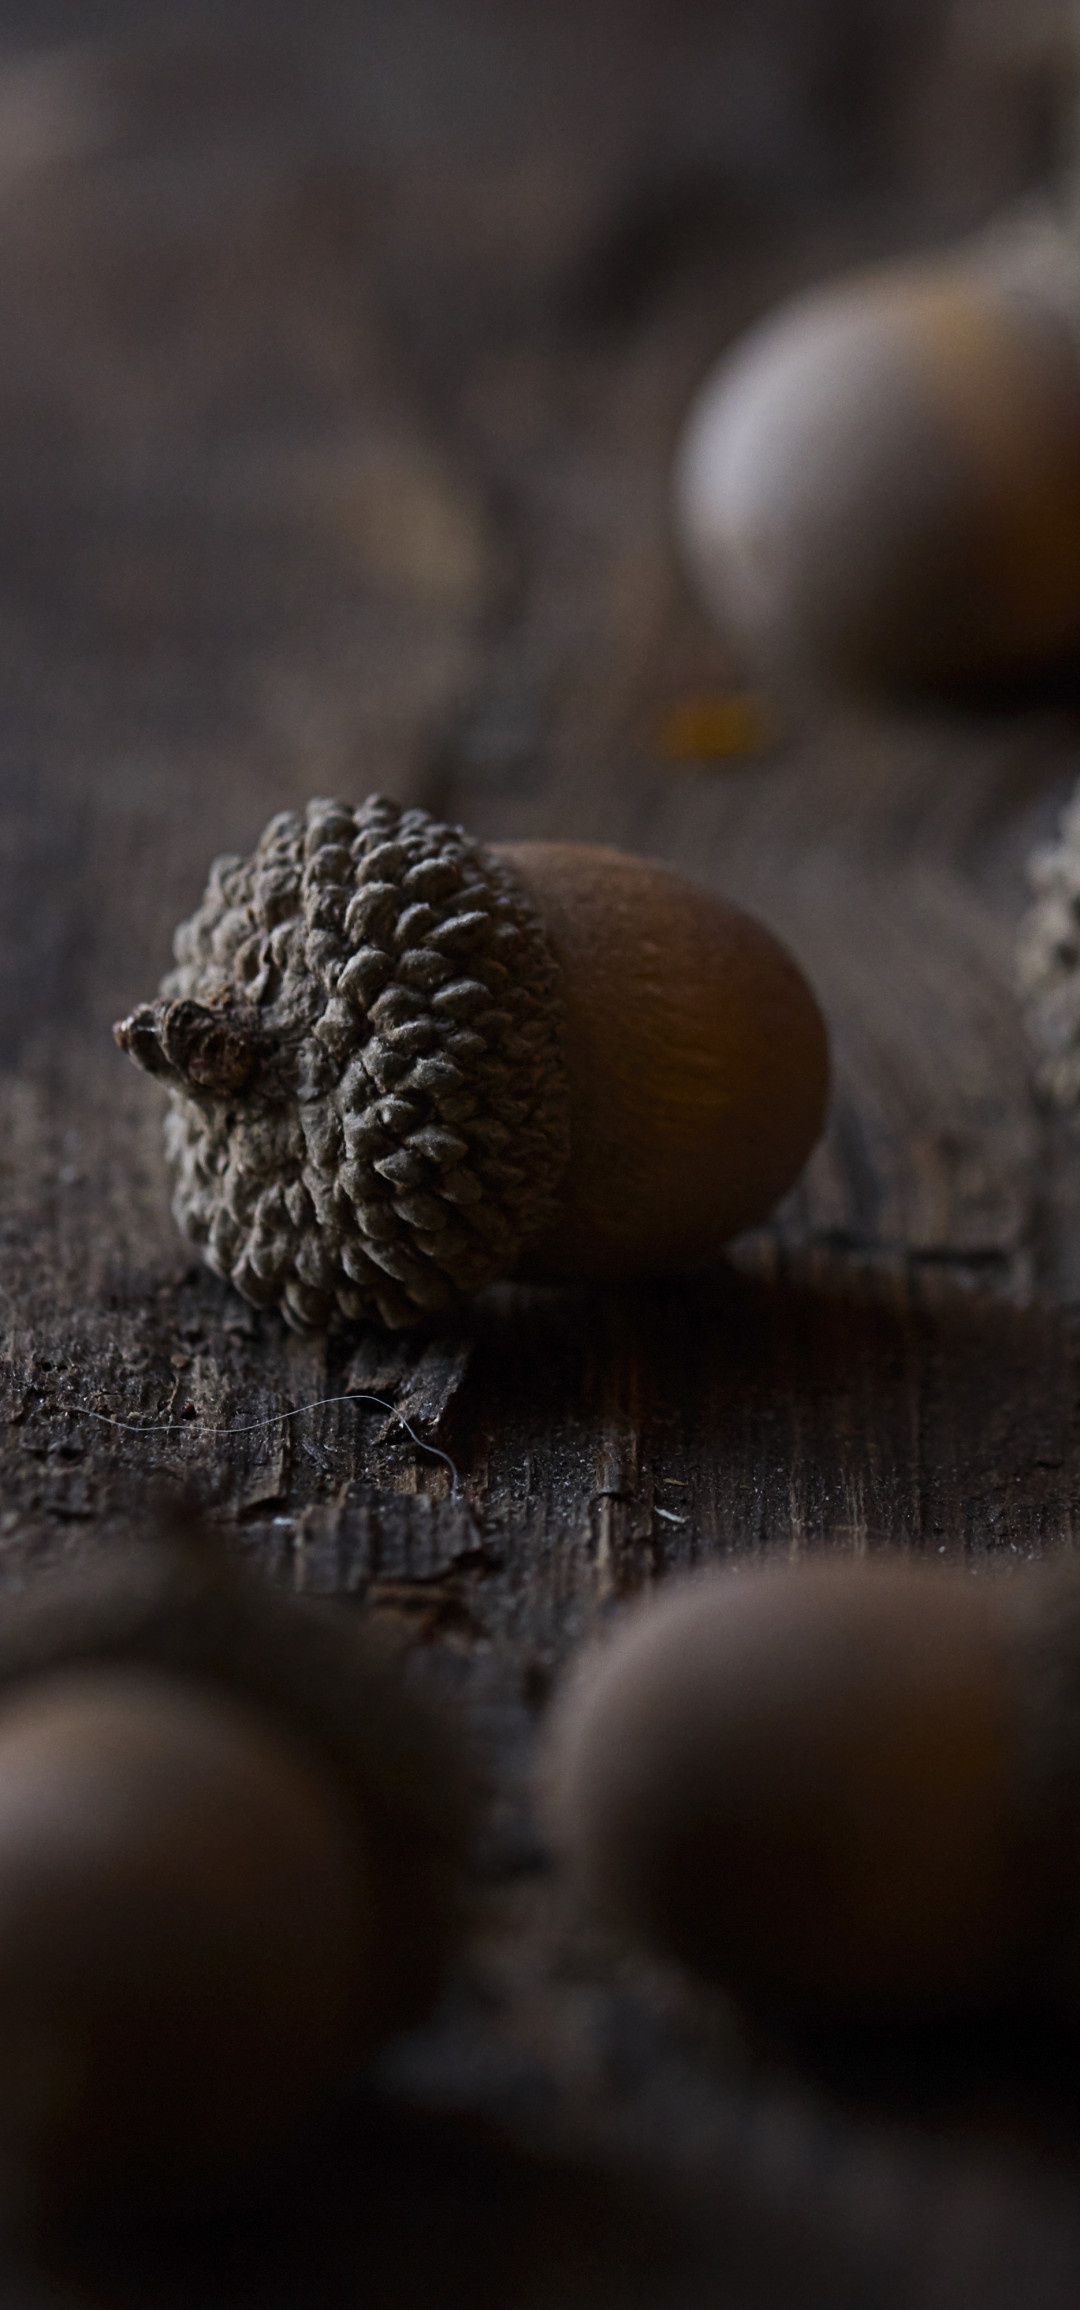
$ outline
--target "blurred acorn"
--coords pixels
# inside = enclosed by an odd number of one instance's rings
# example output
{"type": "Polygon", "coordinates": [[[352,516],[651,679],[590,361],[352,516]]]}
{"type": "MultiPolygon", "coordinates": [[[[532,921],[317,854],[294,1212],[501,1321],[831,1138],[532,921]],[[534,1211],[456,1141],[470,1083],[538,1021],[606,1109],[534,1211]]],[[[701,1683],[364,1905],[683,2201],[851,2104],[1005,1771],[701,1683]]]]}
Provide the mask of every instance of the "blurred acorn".
{"type": "Polygon", "coordinates": [[[1035,209],[948,253],[881,269],[801,296],[766,320],[720,362],[688,419],[675,472],[676,523],[686,560],[708,610],[772,674],[872,691],[931,691],[1012,679],[1040,671],[1080,645],[1080,244],[1054,212],[1035,209]]]}
{"type": "Polygon", "coordinates": [[[445,1734],[405,1697],[396,1668],[350,1619],[276,1593],[237,1574],[210,1552],[152,1544],[80,1578],[58,1576],[6,1604],[0,1632],[0,2174],[8,2201],[40,2216],[104,2205],[137,2212],[229,2194],[289,2147],[301,2126],[327,2108],[392,2034],[423,2017],[438,1991],[452,1941],[467,1808],[464,1780],[445,1734]]]}
{"type": "Polygon", "coordinates": [[[277,1306],[298,1329],[366,1319],[407,1326],[500,1276],[606,1278],[699,1267],[765,1214],[793,1182],[821,1128],[827,1085],[826,1032],[810,989],[784,948],[745,913],[667,870],[604,848],[538,843],[491,849],[415,810],[375,797],[357,808],[325,799],[271,821],[251,858],[217,860],[200,911],[176,933],[176,965],[155,1004],[144,1005],[114,1029],[122,1048],[170,1087],[167,1146],[176,1174],[174,1215],[209,1263],[258,1306],[277,1306]]]}
{"type": "Polygon", "coordinates": [[[1075,2006],[1080,1979],[1080,1579],[1048,1573],[1004,1582],[897,1557],[734,1568],[675,1581],[580,1659],[553,1708],[542,1771],[547,1814],[555,1845],[601,1910],[626,1931],[758,2008],[805,2021],[909,2019],[934,2016],[1026,1991],[1048,1992],[1075,2006]]]}

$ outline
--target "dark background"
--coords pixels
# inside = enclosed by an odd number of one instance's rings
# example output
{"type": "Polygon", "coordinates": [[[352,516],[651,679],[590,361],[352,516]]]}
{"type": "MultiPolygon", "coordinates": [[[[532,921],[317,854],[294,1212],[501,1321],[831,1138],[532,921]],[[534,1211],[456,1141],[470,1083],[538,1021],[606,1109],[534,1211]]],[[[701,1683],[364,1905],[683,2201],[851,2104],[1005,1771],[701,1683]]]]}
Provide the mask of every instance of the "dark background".
{"type": "Polygon", "coordinates": [[[976,711],[774,713],[775,743],[716,764],[672,757],[666,733],[680,704],[737,690],[747,671],[693,605],[671,546],[667,470],[693,388],[728,340],[783,294],[849,263],[955,237],[1045,177],[1068,147],[1069,50],[1052,9],[930,0],[395,0],[353,5],[90,6],[0,9],[0,1314],[4,1336],[0,1576],[11,1586],[139,1526],[155,1483],[184,1481],[231,1545],[304,1590],[352,1597],[412,1647],[414,1672],[466,1713],[493,1789],[474,1868],[475,1930],[438,2021],[245,2226],[152,2249],[58,2242],[5,2283],[27,2305],[375,2304],[860,2306],[1073,2304],[1080,2278],[1073,2051],[1031,2027],[823,2061],[749,2043],[730,2016],[599,1943],[552,1883],[526,1794],[533,1731],[561,1661],[598,1619],[669,1568],[735,1550],[894,1545],[1009,1565],[1070,1546],[1079,1473],[1075,1370],[1080,1156],[1035,1098],[1011,985],[1026,848],[1049,830],[1080,764],[1069,685],[976,711]],[[832,1023],[837,1077],[828,1135],[779,1219],[705,1279],[599,1294],[495,1290],[435,1340],[298,1342],[189,1264],[168,1220],[157,1093],[113,1049],[110,1022],[152,991],[215,852],[248,848],[271,813],[312,793],[415,799],[489,838],[560,836],[619,842],[688,868],[774,923],[811,973],[832,1023]],[[381,1414],[343,1406],[237,1439],[126,1435],[86,1415],[245,1423],[349,1386],[377,1389],[457,1459],[466,1497],[381,1414]]]}

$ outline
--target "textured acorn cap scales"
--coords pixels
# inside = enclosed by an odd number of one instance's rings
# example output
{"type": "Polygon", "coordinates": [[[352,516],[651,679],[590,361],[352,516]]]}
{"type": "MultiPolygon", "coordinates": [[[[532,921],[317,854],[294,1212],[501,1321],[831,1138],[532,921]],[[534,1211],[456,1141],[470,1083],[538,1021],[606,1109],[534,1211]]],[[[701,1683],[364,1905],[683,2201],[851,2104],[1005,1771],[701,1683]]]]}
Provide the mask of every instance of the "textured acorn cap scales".
{"type": "Polygon", "coordinates": [[[546,843],[490,849],[416,811],[375,798],[357,809],[321,800],[271,822],[250,860],[218,860],[200,911],[176,933],[177,964],[156,1004],[143,1006],[114,1030],[122,1048],[170,1087],[167,1145],[176,1172],[175,1217],[212,1266],[259,1306],[278,1306],[298,1329],[375,1317],[394,1327],[416,1321],[499,1275],[598,1277],[665,1272],[706,1262],[790,1187],[822,1124],[827,1085],[826,1032],[809,988],[779,943],[737,909],[665,869],[604,849],[546,843]]]}
{"type": "Polygon", "coordinates": [[[211,1548],[149,1543],[80,1577],[55,1577],[6,1604],[0,1627],[0,2164],[7,2193],[44,2212],[98,2198],[140,2206],[229,2190],[291,2139],[295,2127],[396,2031],[421,2018],[439,1988],[456,1925],[457,1884],[468,1811],[465,1783],[445,1734],[404,1693],[396,1664],[347,1617],[277,1593],[236,1573],[211,1548]]]}
{"type": "Polygon", "coordinates": [[[511,1267],[521,1243],[544,1225],[566,1157],[566,1100],[555,967],[532,908],[491,851],[428,816],[375,796],[358,808],[322,799],[271,821],[251,858],[217,859],[200,909],[175,935],[176,964],[155,1004],[143,1006],[114,1030],[122,1048],[171,1087],[167,1148],[176,1173],[174,1215],[212,1267],[258,1306],[278,1306],[296,1329],[321,1329],[336,1318],[409,1325],[511,1267]]]}
{"type": "Polygon", "coordinates": [[[1037,1052],[1039,1083],[1061,1107],[1075,1116],[1080,1108],[1080,791],[1062,815],[1057,842],[1038,848],[1028,861],[1028,878],[1037,896],[1022,922],[1017,945],[1018,988],[1030,1037],[1037,1052]]]}

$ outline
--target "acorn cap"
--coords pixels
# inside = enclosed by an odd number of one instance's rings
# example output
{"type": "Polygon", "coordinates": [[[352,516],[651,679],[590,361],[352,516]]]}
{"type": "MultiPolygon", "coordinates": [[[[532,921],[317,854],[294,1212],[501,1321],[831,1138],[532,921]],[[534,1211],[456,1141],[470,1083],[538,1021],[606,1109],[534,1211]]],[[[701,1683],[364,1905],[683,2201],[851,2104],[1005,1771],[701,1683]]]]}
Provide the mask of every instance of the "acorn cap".
{"type": "Polygon", "coordinates": [[[122,1049],[170,1087],[165,1144],[176,1174],[173,1215],[211,1267],[258,1307],[278,1307],[296,1330],[375,1318],[394,1328],[414,1323],[513,1267],[521,1247],[548,1223],[568,1154],[567,1082],[562,1058],[559,972],[545,933],[520,883],[490,849],[416,809],[374,796],[359,807],[324,799],[272,819],[250,858],[217,858],[200,908],[175,934],[176,969],[163,980],[158,1002],[142,1006],[113,1030],[122,1049]]]}
{"type": "Polygon", "coordinates": [[[1057,843],[1037,849],[1028,861],[1028,875],[1037,897],[1021,926],[1018,941],[1018,983],[1028,1029],[1038,1054],[1038,1075],[1041,1086],[1066,1110],[1080,1109],[1080,789],[1062,816],[1057,843]]]}

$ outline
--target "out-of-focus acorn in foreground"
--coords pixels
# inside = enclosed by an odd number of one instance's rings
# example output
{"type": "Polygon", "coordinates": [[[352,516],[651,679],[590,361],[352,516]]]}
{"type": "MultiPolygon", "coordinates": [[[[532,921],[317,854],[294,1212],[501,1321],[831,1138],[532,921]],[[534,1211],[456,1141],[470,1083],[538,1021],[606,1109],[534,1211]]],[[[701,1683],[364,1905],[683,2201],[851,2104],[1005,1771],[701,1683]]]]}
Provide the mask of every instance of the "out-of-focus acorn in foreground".
{"type": "Polygon", "coordinates": [[[676,1582],[581,1659],[553,1708],[542,1779],[553,1841],[602,1910],[640,1939],[760,2008],[804,2020],[921,2018],[1034,1988],[1076,2002],[1080,1945],[1080,1716],[1080,1581],[1045,1576],[1006,1581],[889,1558],[714,1572],[676,1582]]]}
{"type": "Polygon", "coordinates": [[[690,413],[676,469],[676,520],[686,559],[707,606],[770,672],[870,690],[927,691],[1013,678],[1037,671],[1080,644],[1080,246],[1049,211],[1011,220],[941,258],[899,265],[804,295],[770,317],[720,363],[690,413]]]}
{"type": "Polygon", "coordinates": [[[445,1739],[404,1696],[393,1664],[346,1619],[257,1587],[205,1553],[150,1544],[81,1579],[58,1577],[6,1604],[0,1632],[0,2170],[6,2201],[41,2216],[98,2205],[136,2213],[230,2192],[292,2143],[298,2127],[332,2100],[387,2037],[422,2016],[438,1989],[451,1940],[466,1804],[445,1739]]]}
{"type": "Polygon", "coordinates": [[[272,820],[251,857],[217,860],[200,911],[176,933],[176,964],[158,999],[115,1028],[121,1047],[171,1089],[167,1144],[176,1174],[174,1214],[210,1264],[258,1306],[278,1306],[298,1329],[375,1318],[393,1326],[412,1324],[496,1277],[602,1278],[676,1271],[708,1263],[736,1233],[763,1218],[795,1179],[822,1126],[828,1057],[822,1018],[804,978],[779,942],[743,912],[668,870],[605,848],[539,843],[491,849],[415,810],[374,797],[360,807],[324,800],[272,820]]]}

